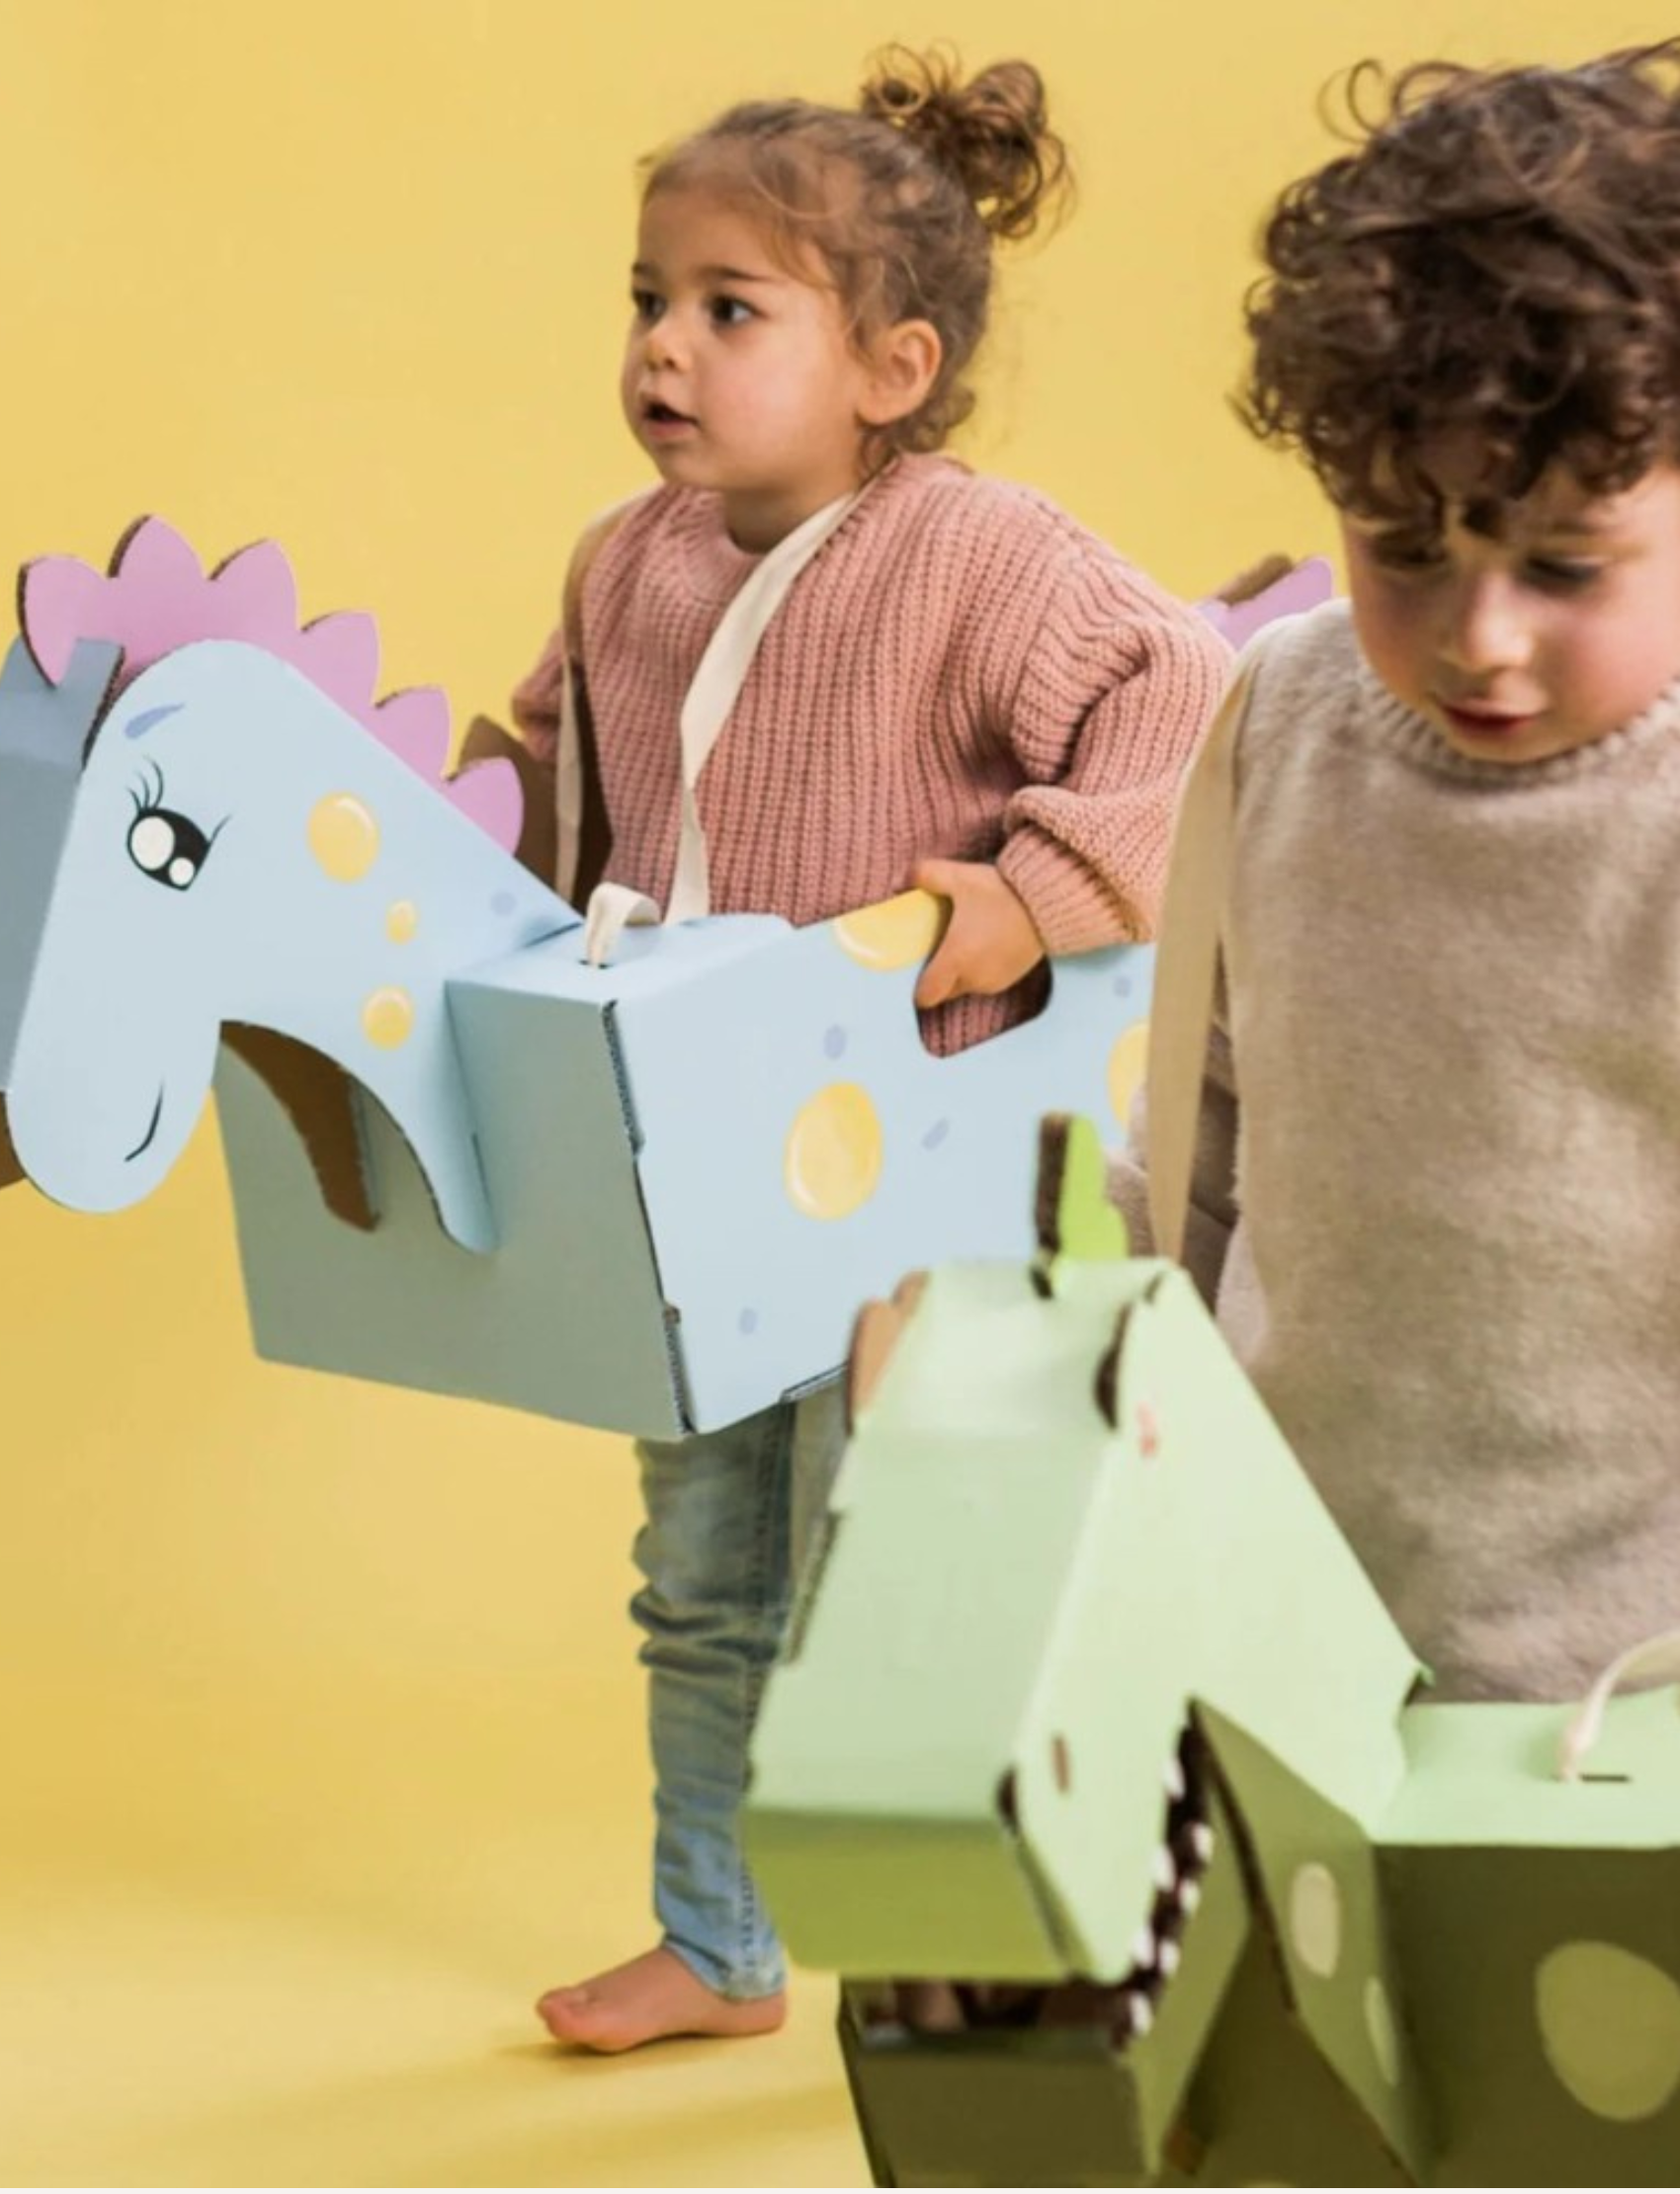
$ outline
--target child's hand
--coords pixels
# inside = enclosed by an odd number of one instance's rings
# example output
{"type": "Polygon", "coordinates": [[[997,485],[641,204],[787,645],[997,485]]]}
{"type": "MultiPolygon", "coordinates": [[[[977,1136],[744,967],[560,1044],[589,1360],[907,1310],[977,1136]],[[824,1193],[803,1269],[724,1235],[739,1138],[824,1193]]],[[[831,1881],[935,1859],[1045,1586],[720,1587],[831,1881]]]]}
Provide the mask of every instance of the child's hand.
{"type": "Polygon", "coordinates": [[[1008,989],[1030,971],[1046,953],[1027,907],[992,864],[937,860],[918,863],[911,878],[912,885],[950,900],[952,912],[944,937],[924,968],[913,995],[918,1006],[927,1008],[969,993],[991,994],[1008,989]]]}

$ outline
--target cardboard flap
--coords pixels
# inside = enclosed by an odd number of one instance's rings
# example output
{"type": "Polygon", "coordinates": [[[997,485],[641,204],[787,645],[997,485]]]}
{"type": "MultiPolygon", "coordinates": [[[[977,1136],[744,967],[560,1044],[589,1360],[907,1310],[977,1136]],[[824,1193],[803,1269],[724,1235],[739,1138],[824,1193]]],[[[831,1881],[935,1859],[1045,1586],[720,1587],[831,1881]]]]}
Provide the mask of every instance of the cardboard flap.
{"type": "Polygon", "coordinates": [[[0,925],[0,1091],[11,1086],[20,1032],[30,1004],[43,938],[60,886],[60,865],[80,784],[85,746],[105,707],[121,662],[121,650],[112,644],[83,641],[76,645],[60,683],[47,682],[22,639],[13,643],[0,670],[0,878],[4,879],[5,906],[0,925]]]}
{"type": "Polygon", "coordinates": [[[1362,1826],[1280,1763],[1262,1744],[1216,1711],[1205,1708],[1199,1716],[1240,1836],[1284,2001],[1381,2141],[1413,2179],[1423,2184],[1433,2176],[1436,2140],[1394,1951],[1376,1851],[1362,1826]]]}
{"type": "Polygon", "coordinates": [[[1548,1705],[1524,1703],[1420,1704],[1407,1711],[1402,1729],[1409,1772],[1379,1820],[1380,1841],[1390,1847],[1424,1847],[1664,1850],[1680,1844],[1680,1689],[1667,1686],[1614,1698],[1606,1711],[1603,1733],[1580,1780],[1565,1783],[1557,1773],[1559,1738],[1574,1711],[1574,1703],[1548,1705]]]}
{"type": "Polygon", "coordinates": [[[442,1230],[412,1150],[384,1112],[356,1096],[366,1181],[379,1224],[371,1233],[343,1225],[325,1209],[291,1119],[242,1061],[224,1051],[215,1084],[254,1336],[260,1354],[277,1360],[671,1438],[683,1431],[658,1286],[644,1229],[637,1229],[633,1159],[623,1134],[621,1097],[598,1012],[494,990],[469,989],[455,999],[489,1196],[504,1221],[494,1257],[469,1256],[442,1230]]]}

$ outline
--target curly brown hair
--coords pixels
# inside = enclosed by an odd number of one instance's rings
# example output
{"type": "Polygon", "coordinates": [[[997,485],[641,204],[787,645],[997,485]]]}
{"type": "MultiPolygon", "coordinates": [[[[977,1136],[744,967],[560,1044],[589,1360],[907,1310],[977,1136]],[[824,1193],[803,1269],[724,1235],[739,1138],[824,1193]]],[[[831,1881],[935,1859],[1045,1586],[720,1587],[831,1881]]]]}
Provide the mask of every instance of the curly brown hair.
{"type": "Polygon", "coordinates": [[[1440,505],[1423,455],[1446,440],[1474,452],[1475,495],[1495,505],[1524,496],[1551,465],[1563,465],[1589,494],[1615,492],[1680,450],[1680,40],[1617,51],[1580,67],[1477,70],[1439,61],[1413,65],[1389,80],[1376,62],[1362,62],[1342,80],[1343,131],[1357,147],[1284,192],[1262,234],[1268,273],[1249,293],[1244,309],[1254,352],[1239,409],[1258,437],[1300,447],[1335,503],[1370,515],[1440,505]]]}
{"type": "Polygon", "coordinates": [[[1066,146],[1049,125],[1043,79],[1025,60],[999,61],[964,82],[954,53],[889,47],[875,58],[855,112],[792,99],[735,105],[698,132],[643,163],[643,194],[698,186],[732,197],[766,226],[771,242],[796,270],[817,255],[836,287],[854,341],[861,345],[903,319],[926,319],[937,331],[943,348],[939,372],[922,405],[873,437],[876,462],[894,452],[937,450],[974,407],[965,377],[986,328],[991,295],[994,240],[1024,238],[1070,203],[1071,173],[1066,146]]]}

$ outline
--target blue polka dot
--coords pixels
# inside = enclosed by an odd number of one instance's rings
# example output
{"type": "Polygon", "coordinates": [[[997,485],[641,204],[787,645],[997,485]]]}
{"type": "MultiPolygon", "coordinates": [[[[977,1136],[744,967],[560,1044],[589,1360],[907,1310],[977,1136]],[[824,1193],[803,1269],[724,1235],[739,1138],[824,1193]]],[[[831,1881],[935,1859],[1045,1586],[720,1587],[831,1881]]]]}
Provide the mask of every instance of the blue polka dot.
{"type": "Polygon", "coordinates": [[[951,1123],[948,1119],[940,1119],[922,1137],[923,1147],[929,1150],[937,1149],[949,1136],[951,1123]]]}
{"type": "Polygon", "coordinates": [[[823,1046],[826,1055],[831,1059],[837,1059],[842,1056],[847,1047],[848,1038],[846,1030],[837,1024],[828,1028],[824,1035],[823,1046]]]}
{"type": "Polygon", "coordinates": [[[1118,996],[1124,998],[1128,997],[1132,994],[1134,986],[1133,979],[1130,975],[1122,974],[1114,978],[1113,987],[1114,993],[1118,996]]]}
{"type": "Polygon", "coordinates": [[[756,1332],[759,1322],[759,1314],[755,1308],[747,1308],[740,1311],[738,1321],[739,1332],[744,1336],[749,1336],[756,1332]]]}
{"type": "Polygon", "coordinates": [[[500,890],[493,895],[491,902],[491,911],[498,916],[507,917],[514,913],[518,903],[515,894],[507,890],[500,890]]]}

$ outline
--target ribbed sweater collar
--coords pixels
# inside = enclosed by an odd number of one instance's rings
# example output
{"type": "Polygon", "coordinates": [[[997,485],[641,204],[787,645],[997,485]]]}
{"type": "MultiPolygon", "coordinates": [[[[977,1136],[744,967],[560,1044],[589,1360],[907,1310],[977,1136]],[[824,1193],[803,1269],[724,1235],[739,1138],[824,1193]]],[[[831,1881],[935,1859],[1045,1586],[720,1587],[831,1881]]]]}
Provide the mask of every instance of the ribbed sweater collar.
{"type": "MultiPolygon", "coordinates": [[[[683,491],[671,532],[683,580],[696,600],[716,605],[730,600],[762,558],[761,553],[741,548],[730,537],[723,521],[721,497],[714,491],[683,491]]],[[[892,460],[866,484],[857,506],[831,539],[840,540],[863,512],[886,497],[897,498],[916,491],[937,473],[953,468],[953,461],[939,457],[901,457],[892,460]]]]}

